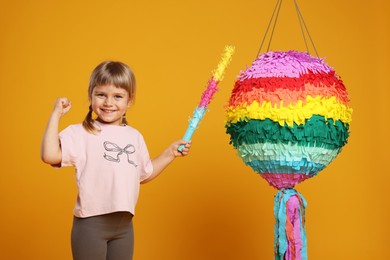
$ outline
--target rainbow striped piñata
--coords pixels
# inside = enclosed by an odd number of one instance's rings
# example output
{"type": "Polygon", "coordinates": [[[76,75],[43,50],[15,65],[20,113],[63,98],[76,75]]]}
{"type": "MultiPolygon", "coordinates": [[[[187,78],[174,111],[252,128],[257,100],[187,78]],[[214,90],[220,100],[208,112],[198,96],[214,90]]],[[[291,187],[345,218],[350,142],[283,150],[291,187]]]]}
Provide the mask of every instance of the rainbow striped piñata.
{"type": "Polygon", "coordinates": [[[275,253],[276,259],[307,259],[306,242],[304,227],[304,212],[306,203],[302,195],[293,189],[295,185],[318,174],[322,170],[338,155],[349,137],[349,126],[351,119],[352,109],[348,107],[348,96],[345,86],[334,70],[321,59],[311,56],[307,53],[294,51],[280,52],[271,52],[260,55],[253,63],[251,67],[240,73],[233,89],[226,111],[227,122],[226,127],[231,143],[238,151],[238,155],[245,163],[258,173],[271,185],[280,190],[275,197],[275,215],[277,222],[275,229],[275,253]],[[294,208],[300,213],[299,218],[288,213],[294,208]]]}

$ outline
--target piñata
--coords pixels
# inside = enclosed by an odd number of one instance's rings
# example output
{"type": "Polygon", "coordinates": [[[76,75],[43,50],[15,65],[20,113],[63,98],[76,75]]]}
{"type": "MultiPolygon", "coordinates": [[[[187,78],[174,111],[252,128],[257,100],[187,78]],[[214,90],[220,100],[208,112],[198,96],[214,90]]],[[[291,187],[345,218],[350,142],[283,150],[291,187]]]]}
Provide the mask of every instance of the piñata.
{"type": "Polygon", "coordinates": [[[270,51],[259,56],[248,69],[241,71],[236,82],[226,109],[226,131],[230,136],[230,142],[238,152],[238,156],[272,186],[280,190],[275,197],[275,259],[307,259],[306,237],[304,226],[304,214],[306,202],[300,193],[293,189],[295,185],[318,174],[322,170],[340,153],[342,148],[347,142],[351,120],[352,110],[348,105],[348,94],[342,80],[324,60],[313,56],[305,52],[291,51],[270,51]]]}

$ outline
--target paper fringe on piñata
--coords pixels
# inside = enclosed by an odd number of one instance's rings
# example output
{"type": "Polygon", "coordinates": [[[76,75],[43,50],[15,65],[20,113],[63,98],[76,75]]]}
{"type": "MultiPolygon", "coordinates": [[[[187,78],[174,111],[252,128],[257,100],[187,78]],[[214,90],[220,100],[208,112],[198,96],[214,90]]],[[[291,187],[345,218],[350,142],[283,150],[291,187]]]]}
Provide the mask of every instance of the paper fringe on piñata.
{"type": "MultiPolygon", "coordinates": [[[[190,141],[192,136],[197,128],[205,113],[209,104],[212,100],[213,96],[217,90],[217,86],[223,79],[226,69],[230,63],[233,55],[235,51],[235,47],[227,45],[224,49],[221,59],[218,64],[216,69],[214,70],[206,88],[202,94],[201,99],[199,104],[194,111],[189,123],[186,131],[183,137],[183,140],[190,141]]],[[[178,149],[180,152],[184,147],[184,145],[180,145],[178,149]]]]}
{"type": "Polygon", "coordinates": [[[303,197],[293,189],[295,185],[318,174],[322,170],[338,155],[349,137],[349,126],[351,119],[352,109],[348,107],[348,95],[342,80],[336,74],[333,68],[329,67],[323,60],[298,51],[276,52],[270,51],[259,56],[248,69],[240,73],[234,87],[228,104],[226,108],[226,131],[230,136],[230,142],[238,151],[238,155],[245,163],[258,173],[272,186],[280,190],[275,198],[275,216],[277,220],[275,228],[275,253],[276,259],[307,259],[306,240],[304,229],[304,212],[306,203],[303,197]]]}

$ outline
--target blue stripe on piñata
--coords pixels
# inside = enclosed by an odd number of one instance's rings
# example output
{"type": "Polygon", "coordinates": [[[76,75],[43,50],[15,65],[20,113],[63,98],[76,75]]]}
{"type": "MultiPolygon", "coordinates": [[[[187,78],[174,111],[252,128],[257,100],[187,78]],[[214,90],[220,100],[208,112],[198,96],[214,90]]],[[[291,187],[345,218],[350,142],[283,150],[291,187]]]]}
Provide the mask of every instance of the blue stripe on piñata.
{"type": "Polygon", "coordinates": [[[263,161],[255,160],[247,163],[252,169],[259,173],[289,173],[295,174],[296,173],[303,173],[307,175],[313,176],[326,167],[326,165],[309,162],[304,158],[300,161],[263,161]]]}
{"type": "Polygon", "coordinates": [[[327,165],[337,156],[341,149],[329,149],[321,147],[315,147],[299,146],[298,144],[294,144],[288,143],[289,144],[279,143],[257,143],[255,144],[243,144],[237,147],[238,152],[238,156],[242,158],[245,163],[256,160],[265,161],[301,161],[304,157],[307,161],[320,164],[327,165]]]}

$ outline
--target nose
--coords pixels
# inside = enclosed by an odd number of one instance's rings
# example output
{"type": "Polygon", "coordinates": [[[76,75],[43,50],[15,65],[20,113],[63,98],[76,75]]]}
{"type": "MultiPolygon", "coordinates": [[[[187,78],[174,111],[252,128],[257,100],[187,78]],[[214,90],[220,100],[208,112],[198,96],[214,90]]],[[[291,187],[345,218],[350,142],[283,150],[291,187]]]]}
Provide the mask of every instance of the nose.
{"type": "Polygon", "coordinates": [[[112,98],[108,97],[107,97],[104,102],[104,105],[109,106],[110,106],[114,103],[113,102],[112,98]]]}

